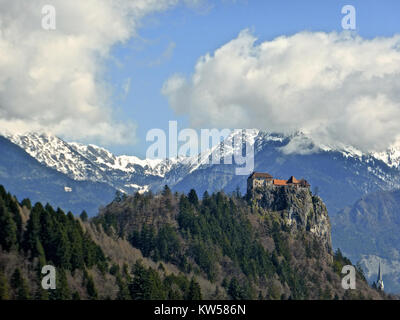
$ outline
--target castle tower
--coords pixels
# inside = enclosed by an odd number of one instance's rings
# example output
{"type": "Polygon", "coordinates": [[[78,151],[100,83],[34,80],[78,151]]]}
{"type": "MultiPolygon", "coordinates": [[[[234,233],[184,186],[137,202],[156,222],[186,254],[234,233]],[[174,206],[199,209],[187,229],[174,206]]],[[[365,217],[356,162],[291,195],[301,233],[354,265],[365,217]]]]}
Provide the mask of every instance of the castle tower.
{"type": "Polygon", "coordinates": [[[382,279],[381,264],[380,262],[379,264],[379,268],[377,282],[377,286],[378,290],[379,290],[383,291],[384,289],[384,284],[382,279]]]}

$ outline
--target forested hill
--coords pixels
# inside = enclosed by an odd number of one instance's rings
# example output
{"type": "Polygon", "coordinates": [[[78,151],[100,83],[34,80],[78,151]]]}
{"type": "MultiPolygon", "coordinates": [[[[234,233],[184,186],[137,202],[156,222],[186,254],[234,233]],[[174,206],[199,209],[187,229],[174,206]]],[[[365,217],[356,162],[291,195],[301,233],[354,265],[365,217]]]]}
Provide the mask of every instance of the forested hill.
{"type": "Polygon", "coordinates": [[[29,199],[25,199],[20,203],[0,185],[0,300],[9,299],[16,299],[20,300],[33,299],[45,300],[50,299],[64,300],[95,299],[197,299],[201,299],[201,289],[194,277],[189,278],[173,269],[167,275],[168,265],[159,264],[159,271],[153,263],[145,258],[125,241],[115,241],[88,221],[86,212],[82,212],[79,219],[75,218],[71,212],[65,213],[60,209],[54,210],[48,203],[45,207],[38,203],[32,207],[29,199]],[[57,276],[56,290],[42,290],[41,285],[41,270],[44,265],[56,266],[57,276]]]}
{"type": "Polygon", "coordinates": [[[340,273],[342,266],[350,263],[340,252],[332,253],[330,239],[330,227],[325,206],[320,198],[312,195],[308,190],[299,192],[283,188],[272,192],[261,190],[257,193],[243,197],[238,194],[228,196],[222,193],[204,194],[201,201],[193,189],[188,195],[173,193],[166,186],[162,193],[117,197],[96,217],[88,221],[84,211],[77,219],[70,211],[66,214],[60,209],[38,203],[32,206],[28,198],[20,202],[0,186],[0,299],[247,299],[380,299],[389,297],[369,287],[361,272],[357,268],[357,289],[344,291],[341,287],[340,273]],[[57,290],[41,290],[41,267],[47,263],[57,268],[57,290]]]}
{"type": "Polygon", "coordinates": [[[174,193],[166,186],[161,194],[136,195],[122,199],[118,198],[93,219],[93,223],[100,225],[110,237],[126,239],[135,247],[141,250],[144,256],[154,261],[166,261],[178,267],[182,272],[200,275],[218,288],[216,292],[234,299],[338,299],[357,298],[380,299],[382,295],[369,287],[360,269],[357,268],[357,290],[349,291],[342,290],[340,274],[343,265],[352,263],[339,252],[333,253],[331,248],[330,225],[326,207],[320,198],[311,194],[308,189],[277,188],[272,190],[260,189],[244,197],[239,194],[228,196],[220,192],[210,195],[206,192],[200,201],[194,189],[187,195],[174,193]]]}

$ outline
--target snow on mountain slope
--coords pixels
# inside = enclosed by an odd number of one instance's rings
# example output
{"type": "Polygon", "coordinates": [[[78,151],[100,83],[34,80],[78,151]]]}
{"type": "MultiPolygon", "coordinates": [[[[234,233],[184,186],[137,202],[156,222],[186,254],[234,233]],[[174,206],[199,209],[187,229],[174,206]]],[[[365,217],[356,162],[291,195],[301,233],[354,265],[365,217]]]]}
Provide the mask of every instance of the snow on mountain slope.
{"type": "MultiPolygon", "coordinates": [[[[233,151],[233,141],[240,141],[237,136],[242,133],[234,132],[228,136],[224,142],[216,145],[197,156],[192,157],[182,156],[171,159],[141,159],[135,156],[116,156],[104,148],[92,144],[86,145],[74,142],[66,142],[58,137],[47,134],[30,133],[23,135],[10,135],[6,137],[11,141],[16,144],[41,163],[47,166],[67,175],[72,179],[82,181],[87,180],[105,182],[116,188],[128,191],[137,190],[146,190],[152,187],[156,189],[166,183],[172,185],[178,182],[185,176],[201,167],[212,165],[211,158],[217,153],[232,159],[233,151]]],[[[259,134],[259,130],[248,130],[243,133],[243,137],[252,145],[259,134]]]]}
{"type": "Polygon", "coordinates": [[[168,165],[162,165],[165,160],[157,159],[147,159],[143,160],[135,156],[116,156],[104,148],[93,145],[85,145],[73,142],[68,144],[74,149],[104,171],[109,170],[118,170],[129,173],[135,172],[135,166],[139,166],[145,169],[146,174],[163,176],[168,169],[168,165]]]}
{"type": "Polygon", "coordinates": [[[213,164],[213,158],[220,159],[223,163],[227,158],[227,161],[234,161],[234,157],[235,151],[238,152],[238,150],[242,151],[242,148],[239,149],[240,144],[244,145],[245,141],[252,149],[255,145],[255,142],[260,133],[260,131],[256,129],[249,129],[242,131],[235,131],[228,135],[222,142],[215,145],[196,156],[189,158],[182,162],[188,164],[189,168],[189,173],[194,171],[201,167],[207,166],[213,164]]]}
{"type": "Polygon", "coordinates": [[[9,140],[23,149],[30,155],[41,163],[62,173],[75,180],[82,181],[88,180],[90,181],[105,182],[114,187],[128,192],[135,191],[147,191],[155,181],[162,180],[169,171],[177,167],[180,167],[180,163],[185,161],[183,157],[175,159],[141,159],[135,156],[116,156],[104,148],[92,144],[88,145],[73,142],[69,143],[55,136],[47,134],[30,133],[23,135],[12,135],[6,136],[9,140]]]}
{"type": "Polygon", "coordinates": [[[103,182],[107,180],[97,166],[92,163],[68,144],[66,142],[55,136],[44,134],[32,133],[25,135],[16,135],[6,136],[9,140],[23,149],[30,155],[41,163],[47,166],[67,175],[75,180],[81,181],[86,180],[99,181],[103,182]]]}
{"type": "Polygon", "coordinates": [[[400,146],[395,146],[390,148],[384,152],[376,153],[372,153],[375,158],[380,160],[387,164],[388,166],[392,167],[399,168],[400,164],[400,146]]]}
{"type": "Polygon", "coordinates": [[[234,131],[222,142],[193,157],[181,156],[174,159],[141,159],[135,156],[116,156],[104,148],[92,144],[86,145],[79,143],[68,143],[57,137],[51,135],[34,133],[23,135],[14,135],[6,137],[29,154],[43,164],[69,176],[73,179],[81,181],[87,180],[107,183],[111,186],[128,192],[152,189],[157,190],[165,184],[173,186],[197,170],[213,166],[211,160],[217,153],[221,159],[227,158],[234,161],[233,156],[235,151],[233,145],[234,141],[241,142],[240,135],[254,148],[256,154],[273,145],[277,145],[276,151],[281,152],[283,156],[292,154],[307,155],[315,153],[338,152],[347,159],[351,158],[367,165],[369,172],[383,181],[393,180],[383,168],[377,164],[377,160],[381,161],[390,168],[398,169],[400,162],[400,147],[393,147],[385,152],[364,154],[360,151],[348,146],[337,149],[330,146],[318,146],[308,137],[302,133],[296,133],[292,135],[285,135],[270,133],[254,129],[240,132],[234,131]]]}

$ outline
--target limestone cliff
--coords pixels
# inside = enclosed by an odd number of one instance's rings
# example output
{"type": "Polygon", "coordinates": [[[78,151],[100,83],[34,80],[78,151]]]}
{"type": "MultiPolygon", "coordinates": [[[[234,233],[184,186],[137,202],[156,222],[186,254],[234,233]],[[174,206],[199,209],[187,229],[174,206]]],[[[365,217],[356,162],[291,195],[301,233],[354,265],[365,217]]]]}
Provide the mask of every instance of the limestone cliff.
{"type": "Polygon", "coordinates": [[[320,197],[313,195],[308,188],[297,188],[289,186],[267,186],[257,188],[248,195],[253,205],[264,211],[264,214],[268,214],[272,215],[276,218],[292,233],[299,231],[303,231],[308,232],[316,236],[321,242],[328,253],[332,253],[331,234],[331,227],[326,206],[320,197]]]}

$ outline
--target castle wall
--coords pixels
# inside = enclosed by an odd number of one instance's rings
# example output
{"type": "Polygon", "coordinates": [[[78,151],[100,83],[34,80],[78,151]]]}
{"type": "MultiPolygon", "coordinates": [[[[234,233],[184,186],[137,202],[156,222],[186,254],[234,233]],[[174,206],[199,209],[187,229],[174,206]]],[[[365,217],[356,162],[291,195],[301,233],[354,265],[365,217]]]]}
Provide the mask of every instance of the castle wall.
{"type": "Polygon", "coordinates": [[[303,186],[300,184],[291,184],[291,183],[284,185],[277,185],[273,184],[273,179],[251,178],[253,179],[248,179],[247,184],[247,191],[250,192],[257,188],[261,188],[270,186],[273,187],[286,187],[300,189],[309,189],[309,186],[303,186]]]}

